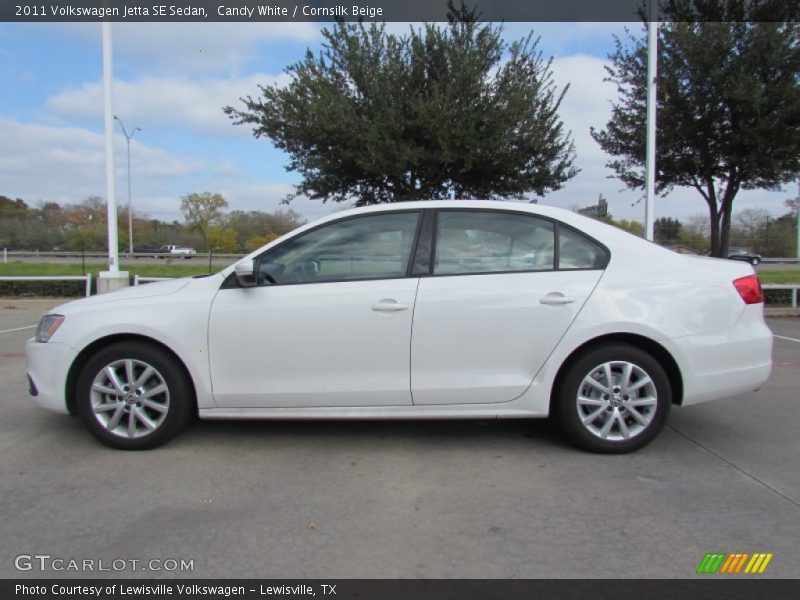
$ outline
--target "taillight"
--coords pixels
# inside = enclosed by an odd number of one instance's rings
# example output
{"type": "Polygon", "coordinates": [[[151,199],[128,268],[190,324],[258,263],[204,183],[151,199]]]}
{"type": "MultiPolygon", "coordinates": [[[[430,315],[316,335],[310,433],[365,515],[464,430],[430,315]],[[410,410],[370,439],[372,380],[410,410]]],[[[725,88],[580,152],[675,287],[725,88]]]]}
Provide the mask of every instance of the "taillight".
{"type": "Polygon", "coordinates": [[[760,282],[757,276],[755,274],[733,280],[733,284],[743,300],[747,304],[756,304],[764,302],[764,298],[760,282]]]}

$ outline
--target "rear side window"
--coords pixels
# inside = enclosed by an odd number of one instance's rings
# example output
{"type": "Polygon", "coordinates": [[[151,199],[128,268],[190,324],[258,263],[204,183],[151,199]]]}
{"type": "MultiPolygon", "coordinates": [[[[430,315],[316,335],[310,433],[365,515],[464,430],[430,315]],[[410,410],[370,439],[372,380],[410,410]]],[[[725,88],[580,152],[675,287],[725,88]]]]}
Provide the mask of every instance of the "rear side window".
{"type": "Polygon", "coordinates": [[[554,266],[555,243],[554,226],[552,222],[532,216],[511,213],[484,211],[440,211],[436,231],[435,259],[433,273],[437,275],[552,270],[554,266]]]}
{"type": "Polygon", "coordinates": [[[607,251],[597,243],[569,228],[563,226],[559,228],[559,270],[582,269],[601,269],[605,267],[608,258],[607,251]]]}

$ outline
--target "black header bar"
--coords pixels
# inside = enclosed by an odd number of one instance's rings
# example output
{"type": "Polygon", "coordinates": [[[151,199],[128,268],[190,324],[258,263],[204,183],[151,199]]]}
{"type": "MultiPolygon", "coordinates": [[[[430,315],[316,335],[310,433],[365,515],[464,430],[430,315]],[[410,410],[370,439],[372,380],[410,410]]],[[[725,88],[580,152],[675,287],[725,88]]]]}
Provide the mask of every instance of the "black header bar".
{"type": "Polygon", "coordinates": [[[732,576],[726,579],[698,577],[694,579],[678,580],[499,580],[484,579],[476,580],[319,580],[241,580],[231,579],[209,580],[170,580],[122,579],[0,580],[0,596],[5,600],[83,600],[91,598],[106,600],[219,600],[231,598],[246,600],[281,598],[285,600],[307,599],[344,600],[465,600],[501,599],[506,600],[570,600],[574,598],[598,600],[639,597],[655,600],[680,598],[688,600],[698,598],[705,600],[725,599],[730,600],[761,598],[780,599],[797,598],[800,586],[797,580],[771,580],[742,576],[732,576]]]}
{"type": "MultiPolygon", "coordinates": [[[[447,21],[447,0],[1,0],[0,5],[0,21],[15,22],[90,22],[95,21],[134,22],[290,22],[296,21],[329,22],[334,19],[397,22],[415,21],[436,22],[447,21]]],[[[649,0],[473,0],[466,5],[478,7],[483,21],[530,22],[640,22],[639,10],[646,10],[649,0]]],[[[746,18],[755,21],[798,21],[800,0],[744,0],[756,8],[746,18]]],[[[696,0],[658,0],[661,6],[676,5],[692,6],[696,0]]],[[[742,20],[741,15],[720,13],[719,16],[691,20],[742,20]]],[[[660,11],[657,20],[668,20],[660,11]]]]}

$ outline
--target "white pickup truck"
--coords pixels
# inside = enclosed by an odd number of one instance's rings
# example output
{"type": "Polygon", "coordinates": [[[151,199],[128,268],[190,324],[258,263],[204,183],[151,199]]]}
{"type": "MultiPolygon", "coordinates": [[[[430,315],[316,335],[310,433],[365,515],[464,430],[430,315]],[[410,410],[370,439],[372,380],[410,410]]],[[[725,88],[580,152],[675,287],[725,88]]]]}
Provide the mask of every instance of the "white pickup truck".
{"type": "Polygon", "coordinates": [[[179,256],[183,258],[187,259],[191,258],[191,255],[195,255],[196,251],[192,248],[187,247],[183,247],[175,245],[165,245],[160,247],[159,251],[164,254],[169,254],[179,256]]]}

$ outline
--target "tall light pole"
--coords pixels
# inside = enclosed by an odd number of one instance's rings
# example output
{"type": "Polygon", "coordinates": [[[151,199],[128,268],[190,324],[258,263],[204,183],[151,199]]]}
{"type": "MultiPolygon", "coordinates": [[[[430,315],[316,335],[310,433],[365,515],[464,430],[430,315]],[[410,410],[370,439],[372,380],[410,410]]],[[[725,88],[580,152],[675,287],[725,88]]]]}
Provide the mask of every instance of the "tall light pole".
{"type": "Polygon", "coordinates": [[[102,23],[103,53],[103,79],[104,101],[104,117],[106,164],[107,206],[108,215],[109,267],[110,274],[119,272],[117,220],[117,211],[114,182],[114,175],[112,89],[113,70],[112,63],[112,31],[110,22],[106,21],[102,23]]]}
{"type": "Polygon", "coordinates": [[[647,26],[648,36],[647,66],[646,135],[646,189],[645,212],[645,238],[652,242],[654,238],[654,209],[656,162],[656,117],[657,95],[658,17],[658,4],[656,0],[649,0],[649,13],[647,26]]]}
{"type": "Polygon", "coordinates": [[[114,118],[120,123],[127,145],[127,166],[128,188],[128,221],[129,243],[129,254],[133,255],[133,239],[132,216],[131,189],[131,173],[130,150],[130,143],[136,132],[142,129],[138,127],[134,128],[129,135],[123,122],[118,116],[114,115],[114,118]]]}
{"type": "Polygon", "coordinates": [[[112,31],[111,22],[105,20],[102,25],[104,121],[106,164],[107,218],[109,254],[108,259],[108,270],[98,273],[97,286],[98,293],[107,293],[128,286],[130,282],[128,272],[119,271],[117,207],[116,201],[114,179],[114,150],[113,139],[114,131],[112,92],[113,77],[112,54],[112,31]]]}

